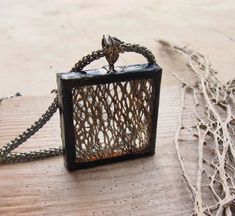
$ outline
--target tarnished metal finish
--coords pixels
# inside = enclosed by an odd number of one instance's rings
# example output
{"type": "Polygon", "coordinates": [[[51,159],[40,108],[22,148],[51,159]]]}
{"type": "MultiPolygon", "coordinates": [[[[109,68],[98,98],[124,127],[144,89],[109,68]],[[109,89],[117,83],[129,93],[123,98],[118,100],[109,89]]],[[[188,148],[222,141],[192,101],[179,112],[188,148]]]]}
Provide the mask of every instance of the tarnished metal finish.
{"type": "Polygon", "coordinates": [[[105,57],[109,64],[109,72],[113,72],[115,71],[114,67],[114,63],[118,60],[120,51],[121,52],[123,52],[121,45],[122,42],[118,39],[114,37],[112,37],[108,35],[104,35],[102,41],[102,46],[104,51],[105,49],[105,57]]]}
{"type": "Polygon", "coordinates": [[[27,140],[32,136],[48,122],[56,111],[57,111],[58,105],[58,97],[56,97],[53,102],[48,108],[46,112],[41,116],[41,118],[32,125],[21,134],[19,136],[12,140],[1,149],[0,150],[0,163],[10,163],[28,161],[36,159],[40,159],[54,156],[63,154],[62,153],[62,149],[61,147],[57,148],[52,148],[38,151],[34,151],[21,153],[10,153],[27,140]]]}
{"type": "Polygon", "coordinates": [[[91,167],[104,164],[146,156],[153,155],[155,151],[155,145],[159,95],[162,69],[156,64],[140,64],[114,68],[119,72],[107,74],[107,70],[103,68],[95,70],[87,70],[85,75],[77,72],[57,74],[58,98],[60,113],[61,132],[65,164],[68,170],[73,170],[91,167]]]}
{"type": "MultiPolygon", "coordinates": [[[[21,134],[11,141],[5,145],[0,150],[0,163],[12,163],[17,162],[28,161],[36,159],[42,159],[48,157],[56,156],[62,154],[62,147],[55,148],[51,148],[46,150],[34,151],[22,153],[13,153],[11,152],[31,137],[40,129],[46,124],[58,109],[58,96],[56,96],[54,100],[45,113],[41,117],[41,118],[32,125],[21,134]]],[[[110,39],[108,40],[103,40],[103,49],[95,51],[88,55],[84,57],[79,61],[75,65],[69,72],[78,72],[84,74],[87,72],[82,71],[84,67],[92,62],[92,61],[97,60],[102,57],[106,57],[110,66],[110,70],[114,70],[114,64],[117,60],[120,52],[135,52],[143,55],[147,59],[149,64],[153,64],[156,63],[155,59],[151,52],[147,48],[140,46],[136,44],[130,44],[122,42],[119,39],[108,36],[105,37],[110,39]]]]}
{"type": "Polygon", "coordinates": [[[10,96],[0,98],[0,105],[2,101],[7,100],[11,98],[22,96],[21,93],[18,92],[14,95],[8,95],[10,96]]]}
{"type": "Polygon", "coordinates": [[[87,72],[82,71],[84,67],[91,63],[92,62],[96,60],[100,59],[100,58],[105,56],[105,54],[104,50],[96,50],[98,51],[93,51],[92,53],[85,56],[74,65],[74,67],[69,71],[72,72],[78,72],[86,74],[85,73],[87,72]]]}
{"type": "Polygon", "coordinates": [[[106,38],[104,43],[103,41],[103,49],[95,51],[94,51],[81,59],[81,60],[77,62],[70,72],[77,72],[84,73],[86,72],[82,71],[85,66],[98,59],[106,56],[106,59],[108,60],[109,66],[111,63],[111,65],[115,63],[114,61],[116,58],[110,56],[111,54],[113,55],[117,55],[117,52],[121,53],[126,52],[134,52],[143,55],[147,60],[149,64],[155,64],[156,62],[154,55],[152,54],[150,50],[143,46],[136,44],[125,43],[114,37],[111,37],[113,42],[114,44],[115,42],[115,46],[111,45],[113,43],[108,42],[106,38]],[[108,48],[110,48],[108,44],[110,44],[111,49],[108,48]],[[114,60],[111,60],[113,58],[114,60]]]}

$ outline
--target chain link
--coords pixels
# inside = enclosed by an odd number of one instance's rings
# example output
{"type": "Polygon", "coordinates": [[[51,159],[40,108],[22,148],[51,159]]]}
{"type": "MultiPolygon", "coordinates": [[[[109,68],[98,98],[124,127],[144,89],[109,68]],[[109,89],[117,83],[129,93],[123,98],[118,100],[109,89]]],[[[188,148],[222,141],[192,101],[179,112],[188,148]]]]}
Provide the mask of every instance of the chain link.
{"type": "MultiPolygon", "coordinates": [[[[0,164],[9,163],[29,161],[37,159],[43,159],[49,157],[57,156],[63,153],[62,147],[52,148],[37,151],[33,151],[20,153],[13,153],[12,151],[26,141],[31,137],[48,122],[51,118],[56,112],[58,108],[58,96],[56,96],[51,104],[43,115],[32,125],[22,133],[5,145],[0,150],[0,164]]],[[[94,51],[92,53],[85,56],[79,61],[75,65],[69,72],[78,72],[84,74],[87,72],[82,71],[85,66],[96,60],[105,56],[106,52],[105,48],[100,50],[94,51]]],[[[137,44],[132,44],[128,43],[120,42],[120,45],[123,51],[128,52],[135,52],[143,55],[147,60],[150,65],[156,63],[155,58],[151,52],[146,48],[137,44]]]]}

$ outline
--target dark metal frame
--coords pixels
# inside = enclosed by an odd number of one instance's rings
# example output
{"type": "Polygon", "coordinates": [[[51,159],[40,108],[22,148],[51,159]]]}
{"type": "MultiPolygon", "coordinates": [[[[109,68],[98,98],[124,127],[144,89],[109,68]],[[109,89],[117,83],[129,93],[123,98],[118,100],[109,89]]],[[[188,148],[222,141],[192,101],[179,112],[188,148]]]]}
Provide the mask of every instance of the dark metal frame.
{"type": "Polygon", "coordinates": [[[158,65],[154,64],[143,64],[141,65],[134,65],[122,67],[117,73],[113,73],[107,74],[105,69],[93,70],[89,70],[84,74],[78,72],[64,73],[58,73],[57,76],[58,93],[60,116],[61,132],[63,147],[64,160],[66,168],[70,171],[80,169],[121,161],[131,159],[138,158],[144,156],[149,156],[155,154],[155,146],[158,112],[160,89],[161,78],[162,70],[158,65]],[[154,83],[153,86],[154,95],[153,99],[152,126],[151,139],[150,137],[149,149],[142,153],[132,153],[121,156],[93,161],[89,162],[80,163],[76,163],[75,142],[73,120],[72,89],[74,87],[78,87],[91,85],[98,84],[102,84],[135,80],[139,80],[142,79],[152,79],[154,83]]]}

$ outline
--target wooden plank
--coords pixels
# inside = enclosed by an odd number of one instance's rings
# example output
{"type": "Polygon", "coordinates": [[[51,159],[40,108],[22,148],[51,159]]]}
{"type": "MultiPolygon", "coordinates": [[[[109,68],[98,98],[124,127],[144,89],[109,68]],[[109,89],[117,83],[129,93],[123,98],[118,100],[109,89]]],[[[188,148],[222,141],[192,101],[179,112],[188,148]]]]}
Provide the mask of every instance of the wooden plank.
{"type": "MultiPolygon", "coordinates": [[[[193,206],[190,196],[180,172],[173,141],[173,139],[177,124],[177,114],[179,106],[179,92],[178,88],[164,88],[161,94],[156,152],[155,156],[117,163],[69,173],[64,167],[62,157],[55,158],[33,162],[4,165],[0,167],[0,215],[107,215],[189,215],[192,211],[193,206]]],[[[4,101],[0,106],[0,145],[3,145],[35,121],[43,112],[53,99],[51,95],[42,97],[21,97],[4,101]]],[[[19,149],[23,151],[61,145],[59,122],[59,117],[58,112],[45,127],[19,149]]]]}

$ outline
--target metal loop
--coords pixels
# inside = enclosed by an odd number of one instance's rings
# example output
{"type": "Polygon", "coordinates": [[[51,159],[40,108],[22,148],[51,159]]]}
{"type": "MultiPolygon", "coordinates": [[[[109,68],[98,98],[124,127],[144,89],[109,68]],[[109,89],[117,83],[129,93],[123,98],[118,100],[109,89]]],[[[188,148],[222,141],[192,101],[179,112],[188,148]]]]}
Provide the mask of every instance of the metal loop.
{"type": "MultiPolygon", "coordinates": [[[[155,58],[151,51],[145,47],[140,45],[136,44],[125,43],[114,37],[110,38],[117,41],[115,42],[119,44],[114,44],[119,47],[116,50],[112,47],[104,47],[106,46],[104,44],[103,49],[95,51],[92,52],[92,53],[85,56],[79,61],[75,64],[75,66],[69,71],[72,72],[78,72],[86,74],[84,73],[86,72],[82,71],[84,67],[88,65],[92,62],[101,58],[104,57],[107,59],[111,70],[112,70],[113,65],[116,61],[114,60],[118,60],[115,58],[113,61],[112,57],[120,53],[129,52],[134,52],[143,55],[147,60],[149,64],[155,64],[156,62],[155,58]],[[110,49],[111,51],[114,50],[119,52],[117,53],[110,53],[110,49]]],[[[112,44],[108,46],[115,46],[112,44]]],[[[103,44],[103,40],[102,39],[102,44],[103,44]]]]}

